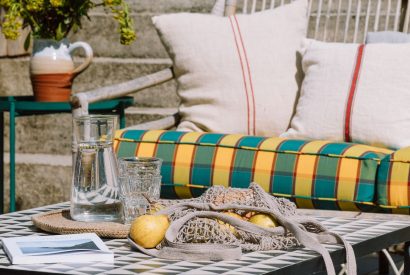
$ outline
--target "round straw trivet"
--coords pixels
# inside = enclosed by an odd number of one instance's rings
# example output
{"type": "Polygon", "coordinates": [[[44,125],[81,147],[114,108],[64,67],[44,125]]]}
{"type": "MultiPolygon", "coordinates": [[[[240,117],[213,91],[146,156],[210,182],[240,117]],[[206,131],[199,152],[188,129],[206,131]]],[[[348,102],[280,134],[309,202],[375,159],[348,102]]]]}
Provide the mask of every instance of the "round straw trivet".
{"type": "Polygon", "coordinates": [[[76,221],[72,220],[70,216],[69,209],[64,209],[62,210],[57,210],[34,215],[32,219],[33,224],[38,228],[48,232],[60,234],[92,233],[95,233],[99,236],[103,238],[126,238],[129,233],[129,225],[125,225],[120,223],[108,222],[84,222],[76,221]]]}

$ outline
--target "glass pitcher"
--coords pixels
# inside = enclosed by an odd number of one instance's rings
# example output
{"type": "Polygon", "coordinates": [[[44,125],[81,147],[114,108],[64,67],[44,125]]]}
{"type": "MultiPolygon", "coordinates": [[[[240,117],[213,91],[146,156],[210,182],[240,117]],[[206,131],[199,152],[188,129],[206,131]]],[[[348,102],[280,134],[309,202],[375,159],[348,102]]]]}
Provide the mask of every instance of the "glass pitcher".
{"type": "Polygon", "coordinates": [[[79,221],[93,222],[104,221],[122,221],[122,205],[119,199],[118,186],[118,173],[116,159],[113,150],[113,137],[116,127],[117,121],[117,117],[112,115],[91,115],[74,118],[73,123],[73,161],[74,159],[73,170],[72,189],[70,213],[72,219],[79,221]]]}

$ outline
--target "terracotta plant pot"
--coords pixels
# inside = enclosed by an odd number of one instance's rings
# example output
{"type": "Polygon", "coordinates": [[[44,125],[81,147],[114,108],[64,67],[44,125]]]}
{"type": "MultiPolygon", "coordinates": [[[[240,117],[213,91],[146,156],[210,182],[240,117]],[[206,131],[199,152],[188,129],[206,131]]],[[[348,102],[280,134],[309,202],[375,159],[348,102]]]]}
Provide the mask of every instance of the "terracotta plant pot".
{"type": "Polygon", "coordinates": [[[67,39],[65,39],[58,41],[47,39],[35,39],[34,44],[33,51],[30,62],[30,73],[33,89],[34,96],[36,101],[49,102],[60,102],[69,101],[71,94],[71,90],[73,79],[80,73],[88,67],[92,59],[93,55],[91,47],[86,42],[78,42],[70,44],[67,39]],[[74,50],[80,47],[84,49],[86,56],[85,61],[75,69],[71,54],[74,50]]]}

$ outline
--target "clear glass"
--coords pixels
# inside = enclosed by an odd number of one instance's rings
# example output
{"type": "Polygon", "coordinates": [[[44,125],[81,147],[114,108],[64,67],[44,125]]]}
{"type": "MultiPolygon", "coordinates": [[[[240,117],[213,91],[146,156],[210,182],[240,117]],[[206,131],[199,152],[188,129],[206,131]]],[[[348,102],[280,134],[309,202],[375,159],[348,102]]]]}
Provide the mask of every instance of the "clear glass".
{"type": "Polygon", "coordinates": [[[130,175],[138,175],[143,177],[159,175],[161,171],[162,159],[154,157],[127,157],[125,158],[120,158],[119,161],[120,170],[122,169],[127,170],[130,175]]]}
{"type": "Polygon", "coordinates": [[[118,176],[118,170],[115,155],[113,149],[113,137],[116,127],[117,116],[107,115],[90,115],[73,119],[73,157],[74,161],[73,168],[72,190],[70,214],[73,219],[79,221],[95,222],[106,221],[122,221],[122,205],[119,199],[118,176]]]}
{"type": "Polygon", "coordinates": [[[158,158],[121,158],[118,160],[119,170],[119,175],[120,197],[123,207],[124,223],[129,224],[137,217],[146,213],[149,202],[148,200],[158,200],[160,196],[161,178],[160,172],[162,160],[158,158]]]}

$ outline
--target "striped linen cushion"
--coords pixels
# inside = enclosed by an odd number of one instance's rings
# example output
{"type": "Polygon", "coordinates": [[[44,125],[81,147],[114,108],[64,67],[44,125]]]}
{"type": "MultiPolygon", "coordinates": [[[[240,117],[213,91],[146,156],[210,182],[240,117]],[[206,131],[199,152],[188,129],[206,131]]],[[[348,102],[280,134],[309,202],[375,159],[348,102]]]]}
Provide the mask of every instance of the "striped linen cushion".
{"type": "Polygon", "coordinates": [[[269,138],[231,134],[227,135],[214,133],[182,132],[156,130],[151,131],[130,130],[126,131],[118,131],[114,144],[116,152],[119,157],[137,156],[156,156],[164,160],[161,173],[163,177],[162,196],[169,198],[185,198],[201,195],[209,186],[218,185],[247,188],[251,181],[255,181],[267,191],[275,195],[290,198],[300,207],[310,208],[354,210],[370,210],[374,206],[376,174],[379,162],[390,150],[376,148],[368,146],[348,143],[336,143],[325,141],[288,140],[280,138],[269,138]]]}
{"type": "Polygon", "coordinates": [[[352,142],[397,149],[410,146],[410,111],[409,107],[410,97],[409,91],[410,83],[410,78],[408,74],[410,70],[410,43],[397,44],[379,43],[362,45],[345,43],[328,43],[306,39],[304,48],[301,52],[302,56],[302,66],[305,74],[295,114],[292,119],[290,129],[281,137],[304,139],[327,139],[335,141],[352,142]]]}
{"type": "Polygon", "coordinates": [[[177,92],[182,101],[179,110],[181,120],[176,129],[183,131],[194,131],[236,133],[252,135],[279,135],[287,130],[295,107],[302,76],[297,53],[307,32],[307,21],[308,0],[298,0],[271,10],[249,14],[242,14],[225,17],[195,13],[185,13],[165,14],[153,17],[153,23],[169,55],[173,61],[173,69],[178,86],[177,92]]]}
{"type": "Polygon", "coordinates": [[[396,213],[410,214],[410,146],[397,151],[392,154],[385,157],[381,162],[378,174],[377,183],[377,203],[383,208],[391,209],[391,212],[396,213]]]}

